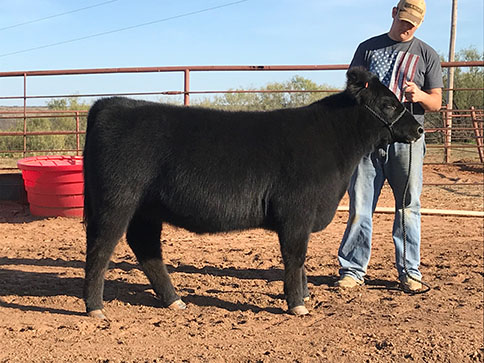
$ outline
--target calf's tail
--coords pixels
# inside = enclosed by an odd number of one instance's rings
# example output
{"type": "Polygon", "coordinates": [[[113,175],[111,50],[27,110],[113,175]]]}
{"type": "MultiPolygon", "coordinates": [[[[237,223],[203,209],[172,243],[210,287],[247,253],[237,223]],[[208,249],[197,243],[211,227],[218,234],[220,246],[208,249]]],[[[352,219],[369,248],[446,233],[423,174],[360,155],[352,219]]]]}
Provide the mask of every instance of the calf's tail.
{"type": "Polygon", "coordinates": [[[85,228],[87,227],[91,214],[91,198],[89,190],[89,165],[90,161],[89,154],[89,146],[90,134],[93,130],[94,125],[99,112],[101,109],[103,104],[103,100],[99,100],[93,104],[89,111],[87,118],[87,122],[85,144],[83,152],[83,164],[84,186],[84,198],[83,219],[83,223],[85,228]]]}
{"type": "Polygon", "coordinates": [[[96,129],[95,125],[100,117],[101,111],[127,103],[132,105],[135,101],[120,97],[101,98],[95,102],[90,109],[87,118],[87,122],[85,144],[83,154],[84,191],[84,199],[83,222],[86,228],[93,213],[93,202],[92,200],[93,196],[89,189],[90,188],[91,180],[96,177],[89,174],[91,169],[93,172],[95,165],[93,163],[99,146],[93,144],[92,138],[96,139],[95,134],[100,131],[96,129]]]}

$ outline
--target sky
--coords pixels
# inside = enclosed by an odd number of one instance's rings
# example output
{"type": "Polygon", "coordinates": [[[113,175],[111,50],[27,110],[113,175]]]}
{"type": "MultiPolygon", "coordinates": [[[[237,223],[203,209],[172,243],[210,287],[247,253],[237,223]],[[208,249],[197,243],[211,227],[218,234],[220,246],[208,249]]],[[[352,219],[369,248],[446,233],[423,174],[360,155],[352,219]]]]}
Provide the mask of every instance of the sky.
{"type": "MultiPolygon", "coordinates": [[[[369,37],[387,32],[392,23],[391,12],[398,0],[186,0],[182,1],[142,0],[0,0],[0,72],[66,69],[171,66],[226,65],[303,65],[348,64],[358,44],[369,37]]],[[[183,90],[183,74],[157,74],[48,77],[31,77],[27,82],[28,95],[70,94],[183,90]]],[[[318,83],[336,87],[344,87],[345,71],[318,71],[314,72],[213,72],[191,74],[191,90],[220,90],[263,86],[269,82],[284,82],[297,73],[318,83]]],[[[448,58],[452,0],[427,0],[427,14],[424,22],[415,35],[432,46],[439,54],[448,58]]],[[[474,46],[482,55],[484,41],[483,0],[459,0],[456,51],[474,46]]],[[[0,96],[17,96],[23,94],[23,78],[0,78],[0,96]]],[[[22,101],[0,100],[0,104],[22,104],[22,101]]],[[[31,104],[46,101],[30,100],[31,104]]]]}

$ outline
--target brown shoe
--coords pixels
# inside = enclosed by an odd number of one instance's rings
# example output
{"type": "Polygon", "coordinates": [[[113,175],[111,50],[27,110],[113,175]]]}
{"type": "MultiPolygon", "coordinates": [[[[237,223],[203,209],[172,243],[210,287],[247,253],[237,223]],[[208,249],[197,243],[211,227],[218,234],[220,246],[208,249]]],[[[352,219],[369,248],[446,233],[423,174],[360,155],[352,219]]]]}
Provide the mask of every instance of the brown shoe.
{"type": "Polygon", "coordinates": [[[363,281],[359,280],[356,279],[349,275],[343,275],[337,282],[336,280],[335,286],[342,289],[350,289],[363,285],[363,281]]]}
{"type": "Polygon", "coordinates": [[[406,292],[416,292],[422,289],[422,284],[418,278],[411,276],[412,277],[406,276],[405,276],[400,279],[400,284],[402,289],[406,292]]]}

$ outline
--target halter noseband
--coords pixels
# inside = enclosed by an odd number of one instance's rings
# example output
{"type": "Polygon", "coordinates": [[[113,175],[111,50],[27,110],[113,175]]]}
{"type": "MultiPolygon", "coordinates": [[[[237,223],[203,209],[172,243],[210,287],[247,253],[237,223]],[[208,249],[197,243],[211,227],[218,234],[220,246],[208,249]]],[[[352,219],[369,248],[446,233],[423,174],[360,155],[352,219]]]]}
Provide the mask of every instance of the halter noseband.
{"type": "Polygon", "coordinates": [[[396,119],[390,123],[377,113],[371,108],[367,105],[363,105],[380,121],[387,127],[390,133],[392,138],[394,138],[393,125],[400,120],[400,119],[404,114],[406,110],[404,106],[402,112],[398,115],[396,119]]]}

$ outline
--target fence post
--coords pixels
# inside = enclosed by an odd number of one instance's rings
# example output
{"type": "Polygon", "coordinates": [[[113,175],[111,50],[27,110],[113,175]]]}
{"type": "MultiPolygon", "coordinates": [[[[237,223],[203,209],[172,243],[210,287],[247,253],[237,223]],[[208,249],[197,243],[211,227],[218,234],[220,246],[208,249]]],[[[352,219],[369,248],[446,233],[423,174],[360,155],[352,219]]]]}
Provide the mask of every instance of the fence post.
{"type": "Polygon", "coordinates": [[[24,86],[23,105],[23,154],[24,158],[26,156],[27,144],[27,139],[26,135],[27,131],[27,119],[26,114],[27,94],[26,88],[27,82],[26,83],[27,76],[26,72],[23,75],[24,86]]]}
{"type": "Polygon", "coordinates": [[[184,105],[187,106],[189,105],[190,101],[189,97],[190,83],[190,71],[189,69],[185,69],[184,72],[184,105]]]}
{"type": "Polygon", "coordinates": [[[471,118],[473,123],[474,131],[476,139],[476,144],[479,157],[481,163],[483,163],[484,161],[483,137],[483,121],[482,119],[478,119],[475,108],[473,105],[471,108],[471,118]]]}
{"type": "Polygon", "coordinates": [[[444,113],[444,119],[443,117],[444,123],[444,163],[448,163],[450,162],[451,150],[450,145],[451,147],[451,139],[452,133],[451,129],[452,125],[452,110],[449,104],[447,104],[444,113]]]}
{"type": "Polygon", "coordinates": [[[80,133],[79,135],[80,129],[80,118],[79,111],[75,111],[76,119],[76,155],[78,156],[80,152],[80,133]]]}

